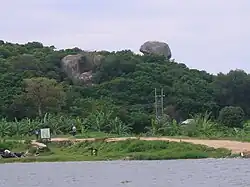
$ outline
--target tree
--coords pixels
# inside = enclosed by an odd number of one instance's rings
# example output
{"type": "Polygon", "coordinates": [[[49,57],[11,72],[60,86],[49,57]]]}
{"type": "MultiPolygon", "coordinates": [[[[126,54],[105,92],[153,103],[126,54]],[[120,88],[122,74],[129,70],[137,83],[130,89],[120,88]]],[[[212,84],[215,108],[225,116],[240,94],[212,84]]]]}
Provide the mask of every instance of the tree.
{"type": "Polygon", "coordinates": [[[240,106],[249,117],[250,115],[250,107],[249,109],[250,101],[250,78],[249,74],[248,74],[242,70],[231,70],[229,73],[225,74],[220,73],[216,76],[214,81],[213,83],[214,91],[216,99],[217,104],[221,106],[221,108],[227,106],[240,106]]]}
{"type": "Polygon", "coordinates": [[[39,78],[24,79],[25,89],[24,97],[28,100],[30,100],[36,108],[39,116],[41,118],[46,111],[45,110],[51,107],[56,108],[60,110],[64,103],[65,99],[65,93],[62,86],[56,82],[57,81],[53,79],[49,79],[42,77],[37,77],[39,78]]]}
{"type": "Polygon", "coordinates": [[[244,115],[245,115],[243,109],[241,107],[227,106],[223,108],[222,108],[219,113],[219,121],[223,124],[229,127],[237,127],[241,128],[243,127],[244,115]]]}
{"type": "MultiPolygon", "coordinates": [[[[60,50],[56,50],[51,46],[45,46],[39,42],[30,42],[26,44],[17,44],[6,42],[0,40],[0,116],[9,120],[21,120],[26,117],[33,119],[47,112],[55,116],[59,111],[66,118],[71,115],[77,117],[86,117],[101,110],[105,113],[111,109],[115,111],[111,119],[118,117],[114,123],[120,128],[123,123],[127,124],[131,124],[132,132],[137,133],[144,132],[145,127],[151,125],[150,120],[154,114],[154,88],[163,88],[165,96],[164,100],[165,114],[178,121],[183,120],[198,113],[211,112],[211,119],[218,118],[220,110],[226,106],[238,106],[242,108],[248,117],[250,117],[250,75],[242,70],[233,70],[226,74],[213,75],[206,72],[188,68],[185,64],[178,63],[173,60],[170,61],[161,56],[147,55],[137,55],[130,51],[126,50],[116,52],[98,51],[93,53],[101,54],[104,58],[99,65],[88,68],[92,70],[92,86],[86,85],[74,85],[72,81],[61,68],[61,59],[66,56],[81,53],[89,53],[77,48],[60,50]],[[61,87],[68,87],[66,95],[61,87]],[[25,92],[22,83],[25,78],[25,92]],[[123,122],[121,124],[118,118],[123,122]]],[[[100,115],[94,118],[98,125],[102,123],[100,115]]],[[[81,65],[86,69],[86,63],[82,62],[81,65]]],[[[169,129],[169,124],[163,127],[169,129]]],[[[171,129],[176,129],[172,124],[171,129]]]]}

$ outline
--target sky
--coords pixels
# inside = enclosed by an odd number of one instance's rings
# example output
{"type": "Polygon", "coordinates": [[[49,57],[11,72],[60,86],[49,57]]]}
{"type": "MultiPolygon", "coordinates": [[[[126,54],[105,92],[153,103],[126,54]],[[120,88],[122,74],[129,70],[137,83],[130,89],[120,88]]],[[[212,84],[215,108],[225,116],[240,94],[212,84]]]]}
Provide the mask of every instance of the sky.
{"type": "Polygon", "coordinates": [[[207,71],[215,74],[219,72],[227,72],[233,69],[243,69],[250,74],[250,0],[128,0],[124,1],[114,0],[16,0],[2,0],[1,4],[0,19],[0,40],[17,43],[25,43],[33,41],[37,41],[49,46],[54,45],[57,49],[78,47],[84,50],[103,50],[114,51],[128,49],[138,53],[140,46],[146,41],[154,40],[168,43],[172,53],[172,57],[176,62],[184,63],[189,67],[207,71]]]}

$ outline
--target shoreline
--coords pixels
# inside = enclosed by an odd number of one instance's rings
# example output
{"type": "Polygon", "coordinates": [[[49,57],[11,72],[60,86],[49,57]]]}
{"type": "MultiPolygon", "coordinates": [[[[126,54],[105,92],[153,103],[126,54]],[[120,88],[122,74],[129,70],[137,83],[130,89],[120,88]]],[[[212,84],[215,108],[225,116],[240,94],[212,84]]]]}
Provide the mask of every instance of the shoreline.
{"type": "Polygon", "coordinates": [[[64,160],[66,161],[58,160],[47,160],[31,161],[27,161],[21,160],[23,161],[18,160],[14,160],[6,162],[0,162],[0,166],[2,164],[24,164],[41,163],[69,163],[86,162],[91,163],[98,162],[96,163],[107,162],[134,162],[153,161],[171,161],[195,160],[225,160],[240,159],[244,159],[238,156],[231,156],[233,157],[227,157],[215,158],[209,157],[205,158],[201,158],[177,159],[164,159],[146,160],[125,160],[121,159],[105,160],[64,160]]]}
{"type": "MultiPolygon", "coordinates": [[[[212,138],[198,137],[192,138],[194,137],[178,136],[172,136],[174,137],[168,136],[152,137],[142,136],[138,136],[114,137],[110,136],[100,137],[91,138],[93,137],[87,138],[77,138],[70,136],[62,137],[58,136],[60,137],[55,137],[51,138],[51,141],[54,142],[68,141],[77,142],[89,141],[92,142],[100,141],[113,142],[124,141],[130,139],[136,140],[157,141],[162,141],[183,142],[188,142],[188,143],[204,145],[211,147],[218,148],[224,148],[228,149],[232,151],[232,153],[236,153],[238,154],[242,152],[250,152],[250,141],[246,141],[238,139],[232,139],[227,137],[221,138],[212,138]]],[[[8,139],[4,139],[0,140],[1,141],[15,141],[15,142],[19,141],[24,143],[26,140],[15,139],[11,139],[7,138],[8,139]]],[[[28,137],[27,137],[28,141],[30,141],[37,145],[42,146],[40,142],[33,140],[28,137]]]]}
{"type": "MultiPolygon", "coordinates": [[[[48,144],[49,151],[42,153],[38,156],[32,156],[21,158],[6,158],[0,159],[0,163],[27,162],[56,162],[79,161],[107,161],[130,160],[165,160],[188,159],[222,158],[233,158],[240,155],[233,153],[229,149],[221,148],[217,148],[209,147],[205,145],[200,145],[182,141],[180,142],[175,141],[158,140],[150,141],[136,138],[131,140],[120,139],[120,141],[114,141],[114,139],[105,140],[99,141],[87,141],[82,139],[77,143],[77,139],[72,141],[72,139],[68,140],[53,141],[48,144]],[[92,155],[90,151],[90,147],[98,149],[98,155],[92,155]]],[[[28,145],[23,144],[24,147],[28,145]]],[[[21,142],[19,146],[20,148],[21,142]]]]}
{"type": "Polygon", "coordinates": [[[212,159],[216,160],[227,159],[244,159],[236,155],[235,156],[223,157],[213,158],[215,157],[197,158],[186,158],[174,159],[176,158],[170,159],[141,159],[135,160],[117,159],[98,159],[94,160],[90,159],[89,160],[87,159],[65,160],[60,160],[52,158],[48,158],[46,159],[43,157],[39,159],[27,158],[29,159],[21,158],[9,159],[5,161],[1,161],[1,158],[0,161],[0,165],[2,164],[21,163],[48,163],[69,162],[109,162],[122,161],[126,162],[127,161],[131,162],[132,161],[159,161],[182,160],[201,160],[212,159]]]}
{"type": "MultiPolygon", "coordinates": [[[[65,142],[63,141],[82,142],[86,141],[95,142],[100,141],[111,142],[115,142],[131,140],[153,141],[157,141],[176,142],[185,142],[194,144],[199,145],[204,145],[218,149],[219,148],[223,148],[233,151],[231,152],[235,154],[239,154],[242,152],[250,152],[250,142],[245,142],[233,140],[229,140],[205,139],[191,138],[185,137],[181,138],[161,137],[117,137],[111,138],[113,137],[109,138],[51,138],[51,142],[65,142]]],[[[36,144],[40,144],[38,141],[36,144]]],[[[33,141],[34,143],[37,141],[33,141]]]]}

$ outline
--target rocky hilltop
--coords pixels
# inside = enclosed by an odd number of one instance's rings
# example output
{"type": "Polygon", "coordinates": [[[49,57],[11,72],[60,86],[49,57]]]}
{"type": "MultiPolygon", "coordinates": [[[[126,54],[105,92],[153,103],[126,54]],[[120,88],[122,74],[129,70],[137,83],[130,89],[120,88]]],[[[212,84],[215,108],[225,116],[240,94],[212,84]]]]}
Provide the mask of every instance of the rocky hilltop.
{"type": "Polygon", "coordinates": [[[99,66],[104,58],[104,56],[98,54],[93,52],[81,52],[81,53],[74,55],[68,55],[63,58],[61,63],[63,71],[67,74],[67,75],[75,84],[80,83],[82,83],[86,85],[91,85],[92,83],[92,70],[97,66],[99,66]]]}
{"type": "MultiPolygon", "coordinates": [[[[105,57],[95,52],[80,52],[79,54],[73,55],[68,55],[63,58],[61,62],[62,68],[63,70],[70,79],[76,84],[92,85],[93,69],[100,65],[104,59],[105,57]]],[[[170,59],[172,55],[169,47],[167,43],[156,41],[148,41],[141,45],[139,50],[145,55],[156,55],[163,56],[168,60],[170,59]]]]}
{"type": "Polygon", "coordinates": [[[157,55],[162,55],[164,56],[169,60],[171,57],[172,56],[171,51],[168,44],[163,42],[155,41],[149,41],[145,42],[142,46],[141,44],[140,51],[141,52],[145,55],[150,55],[152,54],[157,55]]]}

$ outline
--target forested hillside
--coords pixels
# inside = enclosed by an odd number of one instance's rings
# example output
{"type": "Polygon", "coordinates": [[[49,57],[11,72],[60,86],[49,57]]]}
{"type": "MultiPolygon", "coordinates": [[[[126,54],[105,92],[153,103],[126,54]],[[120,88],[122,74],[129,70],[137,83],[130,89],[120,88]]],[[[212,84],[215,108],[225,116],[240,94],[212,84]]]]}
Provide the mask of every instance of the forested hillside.
{"type": "MultiPolygon", "coordinates": [[[[167,61],[164,57],[158,56],[145,56],[137,55],[127,50],[116,52],[97,52],[105,56],[102,63],[93,70],[93,81],[94,85],[90,86],[79,85],[73,84],[62,70],[61,65],[61,59],[67,55],[81,52],[79,48],[61,50],[57,50],[52,46],[43,46],[41,43],[35,42],[28,43],[24,45],[11,43],[0,41],[0,116],[8,121],[19,120],[26,118],[32,119],[39,118],[43,118],[46,113],[57,116],[66,116],[68,117],[77,116],[84,119],[94,114],[103,115],[110,115],[126,124],[130,124],[133,132],[142,132],[146,126],[150,126],[151,120],[154,116],[154,88],[158,89],[163,88],[166,96],[164,100],[165,113],[177,121],[184,120],[194,114],[200,113],[211,112],[214,119],[218,118],[220,110],[226,106],[233,106],[240,107],[244,110],[246,118],[250,116],[250,75],[240,70],[231,71],[227,74],[220,73],[216,76],[210,74],[206,72],[188,68],[183,64],[172,61],[167,61]]],[[[228,62],[218,62],[226,64],[228,62]]]]}

